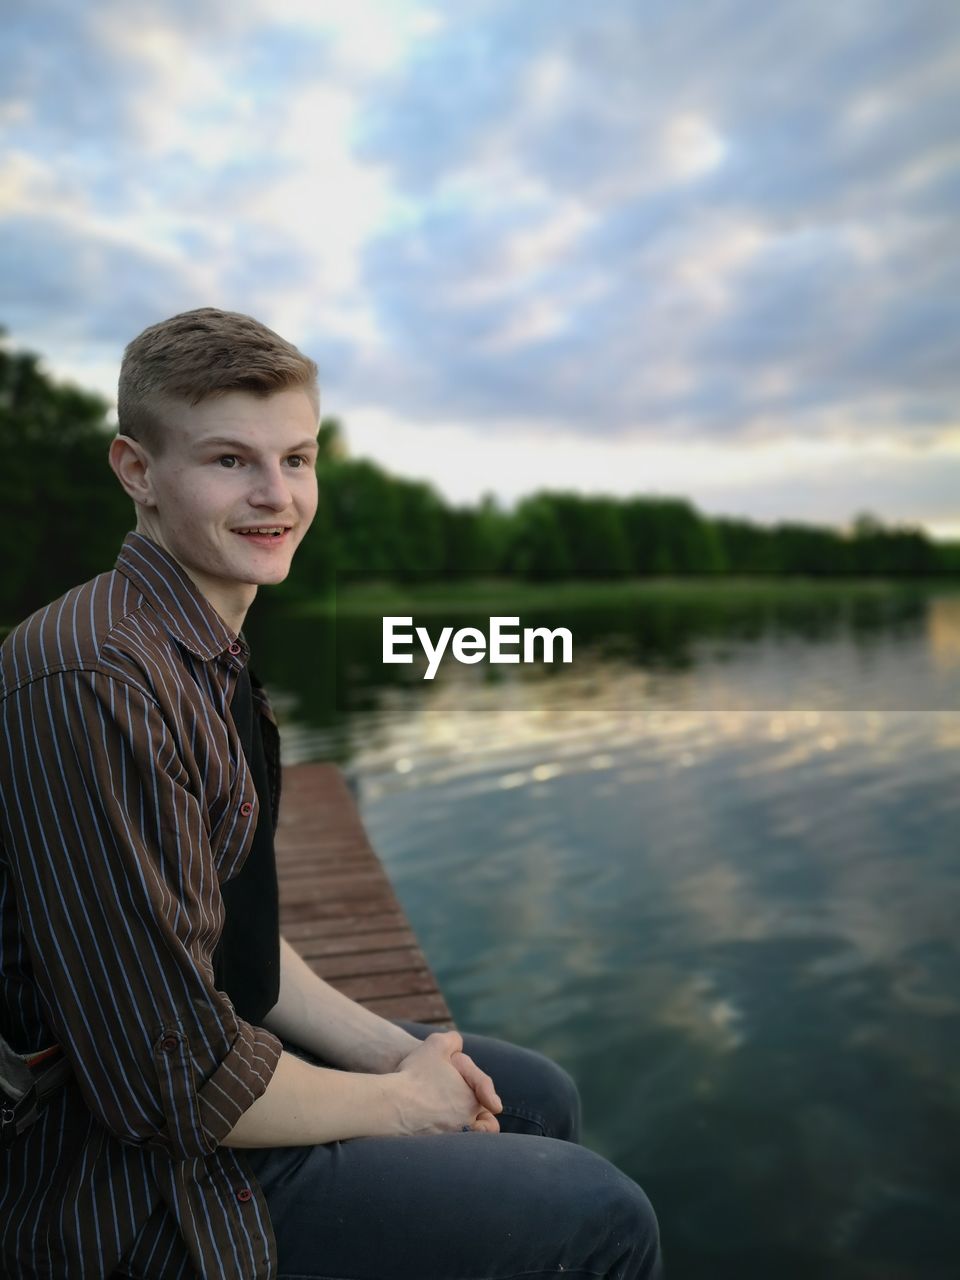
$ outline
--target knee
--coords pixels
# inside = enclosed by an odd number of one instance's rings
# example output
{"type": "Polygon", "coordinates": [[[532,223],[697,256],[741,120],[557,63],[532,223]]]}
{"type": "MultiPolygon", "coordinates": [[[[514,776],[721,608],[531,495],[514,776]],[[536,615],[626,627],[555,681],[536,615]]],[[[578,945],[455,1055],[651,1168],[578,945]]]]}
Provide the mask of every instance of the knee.
{"type": "MultiPolygon", "coordinates": [[[[651,1202],[641,1187],[615,1166],[608,1165],[609,1172],[615,1176],[606,1179],[596,1207],[607,1249],[611,1251],[616,1265],[606,1274],[621,1276],[626,1280],[659,1280],[662,1276],[662,1261],[659,1224],[651,1202]]],[[[609,1266],[611,1258],[609,1253],[604,1263],[609,1266]]]]}
{"type": "Polygon", "coordinates": [[[544,1106],[548,1135],[575,1143],[580,1143],[581,1133],[582,1105],[578,1088],[572,1076],[560,1065],[541,1054],[545,1077],[544,1106]]]}
{"type": "Polygon", "coordinates": [[[555,1061],[536,1050],[525,1048],[517,1051],[523,1072],[515,1074],[512,1091],[504,1093],[505,1111],[511,1129],[574,1143],[580,1143],[581,1127],[581,1101],[577,1085],[569,1073],[555,1061]]]}
{"type": "Polygon", "coordinates": [[[631,1182],[630,1207],[629,1211],[635,1239],[634,1250],[634,1261],[637,1280],[660,1280],[663,1268],[659,1224],[653,1206],[643,1190],[635,1183],[631,1182]]]}

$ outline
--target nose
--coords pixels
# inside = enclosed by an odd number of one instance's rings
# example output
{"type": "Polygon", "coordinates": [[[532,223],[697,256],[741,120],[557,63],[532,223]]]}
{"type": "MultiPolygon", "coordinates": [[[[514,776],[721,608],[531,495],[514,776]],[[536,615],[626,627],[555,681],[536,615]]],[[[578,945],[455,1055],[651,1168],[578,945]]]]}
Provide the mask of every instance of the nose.
{"type": "Polygon", "coordinates": [[[261,467],[256,474],[256,481],[248,498],[253,506],[263,506],[273,510],[285,510],[290,507],[292,498],[290,487],[281,467],[261,467]]]}

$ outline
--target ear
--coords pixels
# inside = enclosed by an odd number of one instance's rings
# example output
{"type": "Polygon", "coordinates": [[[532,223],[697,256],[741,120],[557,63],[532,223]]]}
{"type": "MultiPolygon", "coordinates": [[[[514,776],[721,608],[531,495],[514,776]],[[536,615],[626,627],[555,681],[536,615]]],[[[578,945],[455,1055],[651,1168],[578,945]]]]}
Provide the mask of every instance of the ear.
{"type": "Polygon", "coordinates": [[[150,474],[151,458],[140,443],[120,433],[111,441],[108,454],[108,461],[125,491],[139,507],[148,508],[156,505],[153,495],[150,474]]]}

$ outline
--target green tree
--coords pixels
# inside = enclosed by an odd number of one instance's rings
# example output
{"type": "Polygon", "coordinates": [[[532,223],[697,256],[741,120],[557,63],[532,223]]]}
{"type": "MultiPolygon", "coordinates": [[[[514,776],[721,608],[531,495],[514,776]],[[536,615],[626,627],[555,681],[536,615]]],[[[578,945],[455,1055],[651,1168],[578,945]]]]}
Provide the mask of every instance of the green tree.
{"type": "Polygon", "coordinates": [[[830,575],[848,573],[851,567],[847,544],[836,531],[826,528],[792,522],[780,522],[768,533],[777,546],[777,556],[780,572],[790,574],[830,575]]]}
{"type": "Polygon", "coordinates": [[[632,571],[632,558],[618,502],[612,498],[587,496],[572,492],[545,492],[542,497],[554,510],[570,559],[572,573],[584,577],[614,578],[625,576],[632,571]]]}
{"type": "Polygon", "coordinates": [[[714,520],[713,525],[722,548],[727,571],[739,575],[765,575],[776,574],[782,571],[778,544],[765,529],[747,520],[721,517],[714,520]]]}
{"type": "Polygon", "coordinates": [[[104,398],[50,378],[33,353],[12,351],[5,340],[0,343],[0,505],[4,518],[0,534],[0,621],[13,622],[112,565],[125,532],[136,523],[132,506],[109,467],[106,454],[113,431],[107,421],[108,405],[104,398]]]}
{"type": "Polygon", "coordinates": [[[400,524],[400,511],[395,481],[375,464],[367,460],[348,459],[330,464],[319,478],[321,495],[329,515],[334,561],[338,573],[348,579],[366,575],[391,577],[397,569],[396,545],[400,524]]]}
{"type": "Polygon", "coordinates": [[[342,425],[339,419],[334,417],[325,417],[321,419],[318,435],[318,466],[326,462],[343,460],[348,456],[348,452],[342,425]]]}
{"type": "Polygon", "coordinates": [[[937,572],[953,575],[960,575],[960,541],[945,541],[935,545],[936,563],[937,572]]]}
{"type": "Polygon", "coordinates": [[[468,576],[495,574],[499,567],[501,555],[499,539],[494,536],[494,527],[481,510],[463,506],[443,509],[445,557],[445,576],[451,580],[468,576]]]}
{"type": "Polygon", "coordinates": [[[560,521],[550,495],[540,493],[521,500],[514,513],[510,539],[505,556],[504,566],[508,572],[530,581],[544,581],[560,579],[570,576],[572,571],[572,559],[560,521]]]}
{"type": "Polygon", "coordinates": [[[439,578],[443,575],[447,559],[443,502],[431,485],[423,482],[393,479],[398,521],[394,542],[395,554],[395,574],[402,581],[439,578]]]}
{"type": "Polygon", "coordinates": [[[686,499],[666,497],[638,497],[627,500],[623,505],[623,521],[635,570],[643,575],[686,574],[711,574],[724,571],[727,566],[727,556],[723,542],[715,523],[704,518],[686,499]]]}

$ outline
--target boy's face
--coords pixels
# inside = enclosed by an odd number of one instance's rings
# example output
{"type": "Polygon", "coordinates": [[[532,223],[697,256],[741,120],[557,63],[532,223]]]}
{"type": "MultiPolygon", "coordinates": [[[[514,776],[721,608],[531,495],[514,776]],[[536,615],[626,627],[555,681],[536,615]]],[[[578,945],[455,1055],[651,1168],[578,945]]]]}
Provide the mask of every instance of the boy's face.
{"type": "Polygon", "coordinates": [[[165,420],[165,450],[158,458],[147,454],[149,501],[139,506],[138,528],[166,548],[181,564],[214,607],[229,621],[250,605],[258,585],[279,583],[287,577],[294,552],[315,517],[318,499],[316,472],[318,422],[307,392],[298,388],[284,390],[264,398],[236,390],[192,407],[184,405],[170,411],[165,420]],[[284,528],[279,535],[252,536],[237,530],[284,528]]]}

